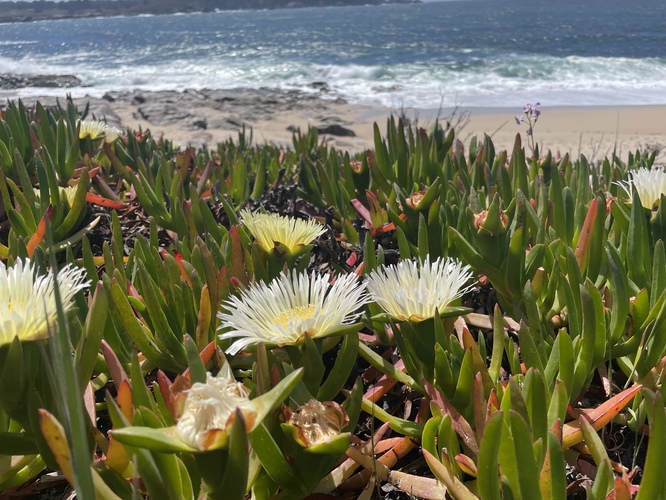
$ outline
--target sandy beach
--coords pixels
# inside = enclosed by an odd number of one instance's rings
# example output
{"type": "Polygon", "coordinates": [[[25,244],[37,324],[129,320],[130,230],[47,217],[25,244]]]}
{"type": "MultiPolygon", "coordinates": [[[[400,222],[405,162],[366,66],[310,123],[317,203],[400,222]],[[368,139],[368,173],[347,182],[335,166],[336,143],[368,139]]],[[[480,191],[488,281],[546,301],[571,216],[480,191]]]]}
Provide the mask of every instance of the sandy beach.
{"type": "MultiPolygon", "coordinates": [[[[407,116],[413,123],[428,129],[438,116],[441,121],[450,121],[458,131],[458,137],[467,145],[472,136],[487,134],[492,137],[497,150],[511,149],[517,133],[521,133],[527,145],[526,124],[518,125],[514,118],[522,110],[510,108],[466,108],[434,110],[422,109],[395,109],[351,104],[327,94],[327,88],[314,88],[310,94],[298,91],[237,89],[231,90],[150,91],[141,91],[109,93],[101,98],[82,97],[74,100],[81,108],[89,101],[91,112],[98,118],[104,117],[111,125],[136,129],[150,129],[154,136],[162,136],[182,145],[214,147],[218,143],[237,136],[243,124],[252,129],[254,143],[270,141],[283,145],[291,144],[292,132],[300,128],[303,132],[310,126],[318,128],[322,139],[338,148],[354,152],[373,147],[373,123],[378,122],[381,131],[385,130],[386,118],[392,114],[407,116]]],[[[548,149],[555,153],[585,154],[589,160],[598,160],[616,151],[622,158],[635,149],[664,149],[658,157],[662,164],[666,156],[666,106],[576,107],[550,107],[542,102],[540,118],[534,129],[534,136],[542,152],[548,149]]],[[[24,98],[29,106],[39,99],[44,104],[54,104],[55,97],[24,98]]],[[[12,95],[5,91],[0,94],[3,106],[12,95]]]]}

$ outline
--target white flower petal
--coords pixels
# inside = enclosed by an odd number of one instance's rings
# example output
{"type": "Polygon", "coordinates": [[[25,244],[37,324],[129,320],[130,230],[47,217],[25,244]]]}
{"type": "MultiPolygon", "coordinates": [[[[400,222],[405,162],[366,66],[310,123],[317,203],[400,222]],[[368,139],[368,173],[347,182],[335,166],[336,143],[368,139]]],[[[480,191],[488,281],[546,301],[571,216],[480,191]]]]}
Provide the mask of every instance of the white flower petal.
{"type": "Polygon", "coordinates": [[[627,192],[629,197],[633,197],[633,190],[637,191],[642,207],[652,210],[660,200],[662,194],[666,194],[666,171],[661,168],[651,169],[642,168],[628,172],[630,179],[626,181],[617,183],[627,192]]]}
{"type": "Polygon", "coordinates": [[[240,297],[235,296],[223,304],[226,311],[218,314],[221,321],[220,329],[225,331],[220,335],[221,339],[239,338],[226,351],[231,354],[235,354],[244,349],[260,342],[277,345],[290,345],[297,344],[305,334],[315,337],[326,336],[343,325],[352,324],[362,313],[358,310],[366,303],[365,284],[359,283],[355,273],[339,276],[332,285],[329,275],[314,275],[310,278],[305,271],[299,274],[293,271],[277,278],[268,284],[262,283],[250,286],[240,297]]]}
{"type": "Polygon", "coordinates": [[[51,271],[46,275],[36,276],[34,267],[27,258],[25,262],[18,260],[13,267],[8,268],[0,261],[0,345],[10,343],[16,336],[22,341],[27,341],[46,338],[50,329],[56,328],[57,314],[54,292],[54,279],[58,281],[63,308],[66,312],[72,308],[74,295],[89,285],[89,281],[85,279],[85,269],[68,265],[61,269],[56,279],[51,271]]]}
{"type": "Polygon", "coordinates": [[[182,414],[176,425],[176,433],[183,442],[197,449],[204,450],[209,432],[216,430],[226,430],[230,418],[238,408],[246,416],[252,416],[256,414],[256,409],[248,397],[250,392],[245,386],[232,378],[220,377],[214,377],[208,372],[206,383],[195,383],[188,391],[182,414]]]}
{"type": "Polygon", "coordinates": [[[402,261],[394,265],[375,270],[368,277],[367,285],[370,298],[395,319],[420,321],[434,317],[436,310],[441,311],[454,300],[462,296],[470,288],[465,286],[472,276],[469,266],[464,266],[456,260],[450,258],[446,260],[439,258],[432,264],[428,256],[420,265],[415,261],[411,260],[402,261]]]}

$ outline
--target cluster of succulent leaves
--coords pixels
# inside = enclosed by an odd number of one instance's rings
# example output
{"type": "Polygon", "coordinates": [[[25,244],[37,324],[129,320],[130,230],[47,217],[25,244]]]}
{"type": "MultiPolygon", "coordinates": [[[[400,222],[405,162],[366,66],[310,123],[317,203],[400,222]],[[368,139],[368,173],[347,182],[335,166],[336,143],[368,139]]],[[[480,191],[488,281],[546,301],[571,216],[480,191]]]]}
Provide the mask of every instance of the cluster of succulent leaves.
{"type": "MultiPolygon", "coordinates": [[[[436,123],[428,131],[388,119],[385,135],[375,126],[375,149],[350,155],[329,147],[314,130],[294,135],[293,147],[255,146],[246,130],[214,150],[182,149],[145,131],[129,131],[116,142],[79,138],[78,125],[86,115],[69,102],[47,109],[10,102],[0,122],[0,258],[10,263],[30,256],[40,273],[59,263],[83,266],[94,287],[77,297],[75,310],[60,315],[57,333],[47,342],[14,342],[0,347],[0,491],[18,487],[48,468],[61,471],[83,498],[133,498],[140,493],[155,498],[298,498],[353,489],[370,499],[375,484],[387,482],[418,498],[566,498],[567,470],[596,471],[585,483],[590,498],[657,498],[666,495],[666,479],[659,469],[666,447],[666,416],[661,390],[666,359],[666,209],[646,210],[619,185],[633,169],[653,167],[655,156],[639,152],[590,164],[584,157],[526,156],[518,135],[512,152],[496,152],[489,136],[465,145],[436,123]],[[390,319],[374,304],[367,304],[360,333],[306,341],[296,348],[268,348],[261,344],[250,353],[224,357],[228,342],[217,339],[218,305],[254,282],[269,280],[284,267],[307,268],[311,255],[276,263],[256,246],[238,218],[239,209],[258,206],[267,194],[281,186],[296,186],[295,195],[331,226],[349,271],[367,274],[398,255],[400,259],[454,257],[469,265],[482,285],[474,293],[490,302],[489,310],[456,307],[421,323],[390,319]],[[243,382],[263,410],[250,426],[238,411],[219,446],[203,452],[181,443],[172,431],[185,390],[221,369],[243,382]],[[318,446],[304,447],[281,415],[311,401],[336,402],[346,415],[338,437],[318,446]],[[630,464],[613,461],[599,432],[615,425],[649,436],[641,481],[630,464]],[[121,217],[131,208],[143,216],[147,237],[126,241],[121,217]],[[405,473],[396,467],[400,459],[420,449],[432,474],[405,473]],[[396,417],[381,402],[398,390],[419,406],[396,417]],[[103,217],[113,236],[95,251],[88,240],[103,217]],[[358,422],[369,417],[377,424],[368,435],[356,432],[358,422]],[[63,199],[60,187],[77,185],[72,203],[63,199]],[[587,394],[593,379],[606,393],[587,394]]],[[[344,273],[341,263],[331,263],[329,269],[344,273]]]]}

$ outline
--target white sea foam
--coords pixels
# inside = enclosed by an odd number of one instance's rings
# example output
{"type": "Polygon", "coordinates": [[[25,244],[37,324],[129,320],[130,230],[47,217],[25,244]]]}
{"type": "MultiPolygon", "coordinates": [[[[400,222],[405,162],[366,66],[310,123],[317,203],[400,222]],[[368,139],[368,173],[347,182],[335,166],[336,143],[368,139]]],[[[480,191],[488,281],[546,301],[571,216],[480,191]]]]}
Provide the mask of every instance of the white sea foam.
{"type": "MultiPolygon", "coordinates": [[[[570,57],[560,58],[526,57],[449,63],[445,64],[347,65],[316,64],[268,58],[257,59],[249,56],[194,59],[184,57],[156,63],[148,54],[134,53],[134,59],[96,62],[89,52],[82,51],[51,56],[48,63],[35,59],[12,60],[0,56],[0,64],[3,73],[74,74],[83,80],[84,87],[70,90],[74,94],[101,95],[108,90],[143,89],[148,90],[216,88],[220,89],[268,87],[286,89],[309,89],[312,81],[326,82],[334,97],[341,96],[356,103],[426,108],[463,104],[467,106],[516,106],[535,99],[554,105],[666,104],[666,61],[662,59],[596,58],[570,57]]],[[[18,95],[63,93],[57,89],[24,89],[18,95]]]]}
{"type": "MultiPolygon", "coordinates": [[[[435,3],[385,7],[378,16],[371,8],[300,9],[265,12],[232,12],[132,18],[47,21],[39,23],[4,25],[0,37],[0,74],[72,74],[82,79],[83,87],[66,90],[76,96],[89,95],[100,96],[110,90],[158,90],[260,88],[298,89],[313,93],[312,82],[326,82],[330,98],[343,97],[350,102],[398,107],[434,108],[459,104],[472,107],[514,107],[537,100],[550,105],[585,105],[666,104],[666,55],[662,54],[663,29],[657,21],[658,11],[638,27],[608,34],[608,24],[574,19],[563,9],[554,9],[549,15],[559,15],[547,33],[539,23],[525,25],[521,19],[504,16],[505,32],[494,31],[501,8],[482,12],[474,2],[453,2],[448,5],[435,3]]],[[[20,89],[15,95],[63,95],[62,89],[20,89]]],[[[544,1],[520,7],[538,13],[550,3],[544,1]]]]}

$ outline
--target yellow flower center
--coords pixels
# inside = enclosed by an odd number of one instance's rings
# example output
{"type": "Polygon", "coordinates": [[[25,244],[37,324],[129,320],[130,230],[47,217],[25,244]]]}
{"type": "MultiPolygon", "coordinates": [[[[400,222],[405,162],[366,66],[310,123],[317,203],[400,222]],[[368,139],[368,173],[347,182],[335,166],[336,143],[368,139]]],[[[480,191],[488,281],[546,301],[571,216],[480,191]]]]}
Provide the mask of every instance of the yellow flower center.
{"type": "Polygon", "coordinates": [[[315,304],[308,304],[310,305],[296,307],[286,310],[281,313],[274,319],[274,323],[278,324],[285,328],[287,327],[289,323],[292,318],[297,320],[302,321],[312,318],[314,315],[316,308],[315,304]]]}

